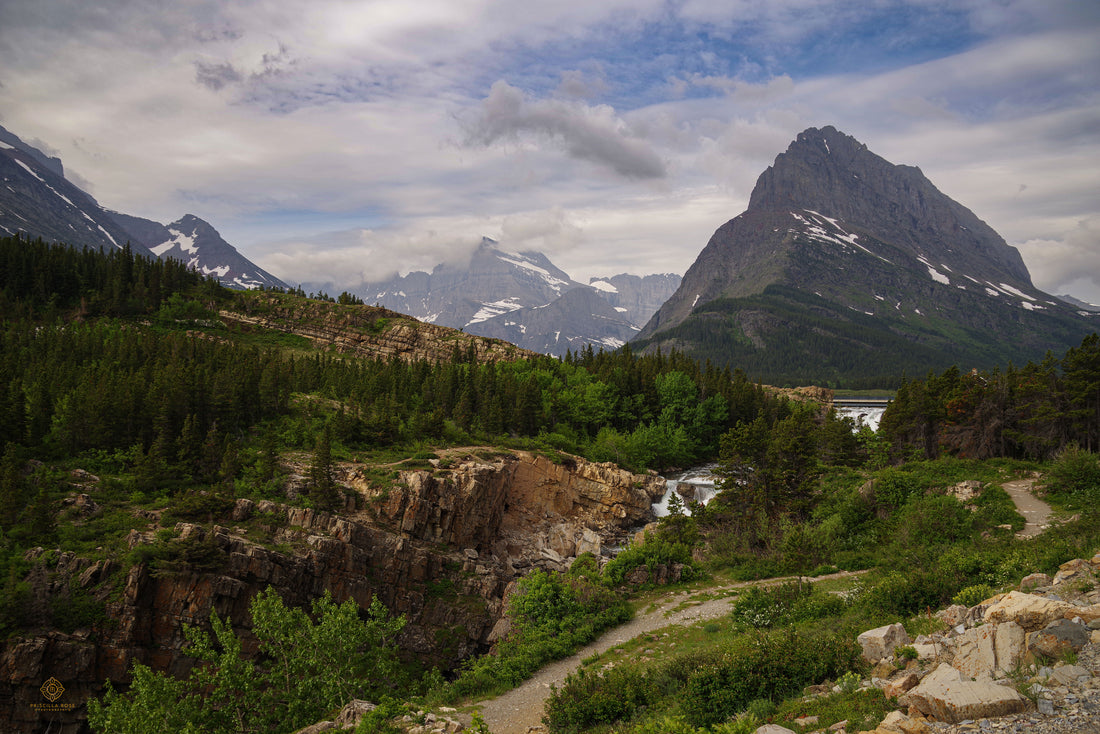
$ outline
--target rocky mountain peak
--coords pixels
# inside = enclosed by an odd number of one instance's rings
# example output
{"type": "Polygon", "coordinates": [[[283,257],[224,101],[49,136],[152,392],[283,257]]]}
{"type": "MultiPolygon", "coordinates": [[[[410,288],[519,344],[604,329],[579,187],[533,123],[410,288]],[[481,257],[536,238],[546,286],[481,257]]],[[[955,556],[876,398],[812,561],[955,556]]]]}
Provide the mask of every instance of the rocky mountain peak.
{"type": "Polygon", "coordinates": [[[871,152],[864,144],[832,127],[803,130],[759,177],[746,211],[719,227],[682,280],[680,287],[634,339],[638,349],[678,348],[698,358],[743,367],[761,381],[820,380],[822,375],[860,376],[873,369],[887,381],[906,371],[962,365],[983,366],[1023,361],[1074,345],[1095,327],[1065,303],[1035,288],[1019,252],[970,210],[938,190],[918,167],[894,164],[871,152]]]}
{"type": "Polygon", "coordinates": [[[828,126],[804,130],[759,178],[750,198],[748,211],[781,210],[809,210],[846,223],[879,240],[904,247],[910,254],[977,278],[1032,289],[1030,276],[1019,252],[968,209],[939,191],[916,166],[896,165],[871,152],[865,144],[828,126]]]}

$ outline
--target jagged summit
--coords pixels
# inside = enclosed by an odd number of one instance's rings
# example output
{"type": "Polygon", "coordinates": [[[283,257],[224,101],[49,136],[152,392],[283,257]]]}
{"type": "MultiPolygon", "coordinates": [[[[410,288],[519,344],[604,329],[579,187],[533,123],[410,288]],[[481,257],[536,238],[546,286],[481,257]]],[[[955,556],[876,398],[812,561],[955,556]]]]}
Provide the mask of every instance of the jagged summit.
{"type": "Polygon", "coordinates": [[[748,210],[808,210],[859,227],[870,236],[910,250],[913,254],[958,272],[975,272],[1022,287],[1033,287],[1020,253],[970,210],[941,193],[916,166],[894,165],[873,153],[854,138],[829,127],[806,129],[761,175],[751,195],[748,210]]]}
{"type": "Polygon", "coordinates": [[[1019,253],[967,208],[942,193],[916,167],[895,165],[869,151],[866,145],[832,127],[807,129],[760,175],[745,212],[719,227],[686,274],[678,290],[650,320],[635,340],[640,348],[673,347],[735,366],[758,365],[757,377],[775,379],[774,368],[786,375],[795,361],[807,361],[801,379],[823,381],[840,374],[853,375],[871,367],[901,374],[904,359],[884,352],[913,355],[916,370],[962,362],[968,366],[989,366],[1070,347],[1094,328],[1065,303],[1035,288],[1019,253]]]}

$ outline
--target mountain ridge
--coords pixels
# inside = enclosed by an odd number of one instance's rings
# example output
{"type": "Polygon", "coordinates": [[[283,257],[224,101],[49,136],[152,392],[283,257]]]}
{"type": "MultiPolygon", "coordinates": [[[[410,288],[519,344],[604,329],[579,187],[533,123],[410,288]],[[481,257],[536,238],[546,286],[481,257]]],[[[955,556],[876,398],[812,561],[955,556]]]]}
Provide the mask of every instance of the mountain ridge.
{"type": "Polygon", "coordinates": [[[0,127],[0,179],[6,184],[0,191],[0,234],[22,234],[76,247],[92,247],[101,251],[128,246],[134,251],[148,257],[174,257],[231,288],[288,287],[284,282],[253,263],[223,239],[210,224],[190,214],[168,225],[104,208],[91,196],[65,178],[61,159],[47,155],[20,140],[16,135],[0,127]]]}

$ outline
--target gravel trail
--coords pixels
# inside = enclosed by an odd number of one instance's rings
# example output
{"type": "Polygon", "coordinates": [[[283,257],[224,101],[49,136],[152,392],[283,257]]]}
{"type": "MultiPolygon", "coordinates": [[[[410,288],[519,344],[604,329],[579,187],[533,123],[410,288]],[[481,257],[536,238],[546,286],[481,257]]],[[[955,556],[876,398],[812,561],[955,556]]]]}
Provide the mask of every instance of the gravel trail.
{"type": "MultiPolygon", "coordinates": [[[[780,584],[798,578],[790,577],[757,582],[734,583],[703,590],[676,592],[660,598],[643,612],[621,626],[611,629],[572,656],[547,665],[520,686],[496,698],[483,701],[477,705],[492,734],[526,734],[532,728],[541,726],[545,702],[549,696],[551,685],[561,687],[568,675],[578,669],[583,659],[644,634],[672,625],[688,625],[728,615],[735,597],[729,594],[737,589],[755,585],[766,586],[780,584]],[[726,594],[720,598],[711,598],[701,601],[692,601],[692,596],[726,594]]],[[[816,581],[853,576],[860,573],[842,572],[809,580],[816,581]]]]}
{"type": "Polygon", "coordinates": [[[1011,497],[1019,512],[1025,519],[1026,523],[1024,528],[1015,535],[1020,538],[1034,537],[1041,533],[1049,524],[1051,509],[1049,505],[1035,497],[1033,491],[1036,481],[1035,477],[1007,482],[1001,485],[1011,497]]]}

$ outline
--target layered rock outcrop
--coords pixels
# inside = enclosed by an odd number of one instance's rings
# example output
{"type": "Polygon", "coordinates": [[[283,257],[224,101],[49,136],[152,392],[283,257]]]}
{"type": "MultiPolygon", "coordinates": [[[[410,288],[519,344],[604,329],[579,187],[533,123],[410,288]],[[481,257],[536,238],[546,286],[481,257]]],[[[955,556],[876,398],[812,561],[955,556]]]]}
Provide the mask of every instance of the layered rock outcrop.
{"type": "Polygon", "coordinates": [[[61,587],[73,581],[107,599],[110,623],[68,634],[55,631],[8,641],[0,655],[0,732],[80,732],[87,699],[99,695],[106,680],[124,686],[133,660],[176,674],[185,673],[192,661],[182,654],[184,625],[206,625],[212,613],[230,620],[247,647],[253,645],[248,610],[252,596],[272,585],[289,605],[303,605],[328,590],[338,602],[350,598],[366,607],[376,595],[395,614],[404,614],[409,621],[398,643],[407,654],[443,668],[485,648],[504,612],[505,589],[528,567],[565,569],[571,556],[623,538],[632,527],[651,518],[652,496],[663,490],[662,480],[572,458],[560,464],[529,453],[506,453],[486,462],[472,454],[452,457],[453,467],[400,472],[394,484],[372,482],[364,468],[345,464],[337,474],[355,495],[354,510],[336,515],[269,501],[240,499],[219,525],[175,524],[172,540],[159,539],[155,516],[146,530],[131,532],[130,548],[204,546],[204,565],[185,562],[157,568],[142,562],[126,568],[122,559],[94,562],[66,555],[59,560],[53,583],[61,587]],[[52,679],[65,691],[54,701],[47,701],[39,688],[52,679]]]}
{"type": "Polygon", "coordinates": [[[465,334],[457,330],[418,321],[406,315],[382,308],[369,306],[348,306],[325,302],[286,299],[271,293],[250,293],[243,295],[240,308],[220,311],[219,316],[224,320],[302,336],[321,346],[346,354],[382,359],[396,357],[403,360],[446,360],[452,358],[456,349],[463,353],[471,351],[475,359],[480,362],[538,356],[504,341],[465,334]]]}

